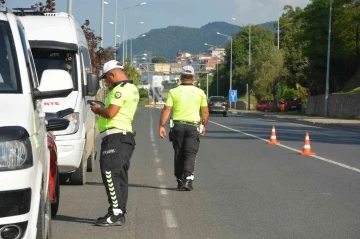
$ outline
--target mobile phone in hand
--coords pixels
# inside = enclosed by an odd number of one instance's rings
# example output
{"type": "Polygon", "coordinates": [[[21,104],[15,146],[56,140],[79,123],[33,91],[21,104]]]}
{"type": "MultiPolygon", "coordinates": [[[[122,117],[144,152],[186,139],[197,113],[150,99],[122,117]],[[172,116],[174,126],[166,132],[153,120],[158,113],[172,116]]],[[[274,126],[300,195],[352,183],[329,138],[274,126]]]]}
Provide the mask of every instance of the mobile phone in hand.
{"type": "Polygon", "coordinates": [[[98,104],[102,107],[100,108],[105,108],[105,104],[103,102],[95,100],[87,100],[87,104],[91,104],[90,105],[94,103],[98,104]]]}

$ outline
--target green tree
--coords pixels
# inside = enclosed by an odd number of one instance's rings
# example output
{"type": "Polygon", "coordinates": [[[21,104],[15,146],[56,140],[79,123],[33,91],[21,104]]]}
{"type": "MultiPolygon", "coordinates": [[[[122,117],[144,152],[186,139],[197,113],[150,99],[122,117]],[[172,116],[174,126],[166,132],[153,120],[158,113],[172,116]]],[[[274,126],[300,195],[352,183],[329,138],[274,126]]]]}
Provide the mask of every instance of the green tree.
{"type": "Polygon", "coordinates": [[[140,81],[140,75],[136,68],[132,66],[133,65],[129,62],[131,61],[126,61],[125,68],[127,75],[128,78],[133,81],[136,86],[138,86],[140,81]]]}
{"type": "Polygon", "coordinates": [[[55,12],[55,4],[56,6],[55,0],[46,0],[46,2],[44,3],[42,2],[38,2],[31,6],[32,8],[36,8],[36,10],[41,12],[48,13],[55,12]]]}
{"type": "Polygon", "coordinates": [[[147,90],[143,88],[142,88],[140,89],[139,90],[139,95],[141,99],[147,99],[148,97],[148,90],[147,90]]]}
{"type": "MultiPolygon", "coordinates": [[[[359,64],[359,25],[360,7],[358,1],[350,0],[334,0],[333,5],[333,15],[331,41],[330,76],[330,91],[334,91],[342,89],[348,80],[355,75],[357,69],[359,64]]],[[[309,66],[306,71],[307,78],[310,88],[312,94],[320,94],[324,93],[325,87],[328,36],[329,0],[313,0],[304,10],[301,16],[304,23],[302,33],[299,39],[305,42],[304,55],[309,58],[309,66]]]]}
{"type": "Polygon", "coordinates": [[[301,17],[303,10],[298,7],[295,9],[289,5],[284,6],[285,13],[281,16],[280,21],[281,30],[280,37],[280,47],[283,51],[284,60],[284,64],[287,70],[287,74],[285,76],[284,74],[283,83],[290,87],[295,88],[297,83],[307,86],[308,84],[305,71],[309,65],[309,59],[305,57],[303,53],[305,45],[305,42],[301,40],[300,35],[303,34],[303,21],[301,17]]]}
{"type": "Polygon", "coordinates": [[[157,56],[153,58],[152,59],[152,63],[167,63],[168,61],[168,59],[166,57],[162,56],[157,56]]]}

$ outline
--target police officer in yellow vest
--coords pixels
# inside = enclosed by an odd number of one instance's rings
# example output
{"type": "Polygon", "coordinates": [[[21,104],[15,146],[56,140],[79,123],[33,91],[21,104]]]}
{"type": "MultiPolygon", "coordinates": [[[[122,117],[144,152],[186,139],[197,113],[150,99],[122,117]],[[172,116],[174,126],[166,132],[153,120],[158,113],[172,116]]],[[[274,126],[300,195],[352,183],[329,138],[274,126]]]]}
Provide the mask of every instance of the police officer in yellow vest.
{"type": "Polygon", "coordinates": [[[110,206],[106,215],[98,218],[95,224],[99,226],[117,226],[124,223],[128,196],[128,170],[130,166],[130,160],[135,147],[135,142],[132,124],[133,118],[136,111],[139,99],[139,93],[137,88],[127,76],[123,65],[114,59],[104,64],[102,79],[105,78],[105,83],[110,91],[106,99],[105,108],[101,108],[98,104],[92,103],[91,109],[94,113],[99,115],[98,124],[100,135],[102,139],[101,147],[100,164],[101,173],[110,206]]]}
{"type": "Polygon", "coordinates": [[[172,134],[172,142],[174,150],[174,173],[178,184],[177,188],[189,191],[193,190],[192,183],[194,179],[194,173],[195,161],[199,147],[200,142],[199,135],[203,136],[205,134],[205,130],[209,117],[209,113],[207,103],[207,97],[203,91],[193,85],[195,74],[194,70],[192,66],[183,66],[180,79],[181,84],[175,88],[171,89],[168,94],[168,98],[161,114],[159,129],[159,134],[161,138],[166,138],[166,133],[165,124],[169,117],[172,110],[173,110],[173,120],[174,125],[171,130],[172,134]],[[201,110],[201,119],[200,117],[199,110],[201,110]]]}

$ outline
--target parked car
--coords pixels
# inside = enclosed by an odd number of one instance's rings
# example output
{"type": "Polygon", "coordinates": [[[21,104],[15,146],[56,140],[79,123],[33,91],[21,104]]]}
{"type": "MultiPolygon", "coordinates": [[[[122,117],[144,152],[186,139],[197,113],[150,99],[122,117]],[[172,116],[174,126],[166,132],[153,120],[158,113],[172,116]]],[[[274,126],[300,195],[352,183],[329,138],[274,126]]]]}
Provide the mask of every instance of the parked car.
{"type": "Polygon", "coordinates": [[[228,115],[229,102],[228,101],[224,96],[211,96],[208,100],[209,113],[219,114],[223,114],[224,117],[227,117],[228,115]]]}
{"type": "MultiPolygon", "coordinates": [[[[271,109],[269,108],[275,107],[276,103],[276,101],[274,100],[261,100],[257,103],[256,110],[259,111],[263,111],[267,112],[271,109]]],[[[281,101],[279,101],[278,110],[283,111],[285,110],[285,103],[281,101]]]]}
{"type": "MultiPolygon", "coordinates": [[[[42,75],[40,85],[38,78],[26,32],[20,20],[12,13],[3,7],[3,1],[0,1],[0,101],[1,109],[0,130],[0,238],[36,238],[40,239],[51,238],[51,209],[49,199],[49,180],[50,157],[47,145],[47,135],[45,123],[45,115],[42,104],[43,99],[55,97],[66,97],[71,93],[74,86],[68,73],[61,70],[45,70],[42,75]]],[[[55,123],[52,119],[48,125],[50,129],[55,126],[62,131],[67,125],[55,123]]]]}
{"type": "Polygon", "coordinates": [[[261,100],[259,101],[258,102],[256,108],[257,111],[268,111],[270,106],[270,100],[261,100]]]}
{"type": "Polygon", "coordinates": [[[64,124],[63,128],[59,130],[66,129],[71,122],[63,117],[70,114],[74,113],[73,109],[70,108],[57,112],[56,117],[58,118],[54,118],[48,119],[53,123],[52,127],[47,120],[47,143],[50,154],[50,163],[49,186],[49,197],[51,205],[51,215],[53,218],[57,214],[60,202],[60,176],[59,178],[60,173],[58,167],[58,152],[55,140],[57,138],[53,132],[60,129],[54,127],[54,123],[55,121],[59,124],[64,124]]]}
{"type": "Polygon", "coordinates": [[[19,12],[20,18],[27,31],[32,53],[34,57],[37,71],[40,76],[47,69],[61,69],[72,77],[74,88],[69,96],[61,98],[53,98],[43,102],[44,111],[51,116],[56,112],[65,108],[73,108],[75,113],[64,116],[71,121],[69,126],[66,130],[55,132],[58,149],[58,164],[60,172],[61,181],[66,182],[68,179],[70,184],[77,185],[84,185],[86,182],[86,171],[91,172],[95,165],[94,161],[96,156],[95,147],[95,116],[86,104],[87,100],[93,100],[99,88],[99,80],[97,75],[92,72],[88,45],[83,30],[73,16],[65,12],[36,14],[32,12],[19,12]]]}
{"type": "Polygon", "coordinates": [[[295,110],[300,111],[302,110],[302,103],[301,98],[290,98],[285,101],[285,111],[295,110]]]}

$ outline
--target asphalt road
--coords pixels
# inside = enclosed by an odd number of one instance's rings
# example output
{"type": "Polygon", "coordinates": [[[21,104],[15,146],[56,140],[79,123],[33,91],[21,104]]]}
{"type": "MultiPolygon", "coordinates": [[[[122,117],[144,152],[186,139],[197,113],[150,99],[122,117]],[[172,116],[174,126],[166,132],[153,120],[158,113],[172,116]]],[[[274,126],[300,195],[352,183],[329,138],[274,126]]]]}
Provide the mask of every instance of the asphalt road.
{"type": "Polygon", "coordinates": [[[202,137],[200,149],[197,159],[194,185],[195,190],[191,192],[175,191],[176,184],[173,174],[173,153],[171,143],[158,137],[158,125],[160,110],[156,109],[142,108],[136,113],[134,125],[137,132],[136,141],[137,145],[131,163],[127,224],[120,227],[102,228],[93,226],[94,219],[105,214],[108,206],[98,167],[94,172],[87,174],[88,183],[84,186],[62,185],[59,214],[53,220],[53,239],[89,238],[105,238],[190,239],[241,238],[248,239],[267,238],[318,238],[360,238],[360,156],[360,134],[263,119],[250,116],[232,115],[226,117],[211,115],[206,135],[202,137]],[[297,155],[304,145],[305,132],[310,132],[311,148],[318,155],[314,157],[297,155]],[[276,126],[277,137],[281,145],[268,145],[272,126],[276,126]]]}

